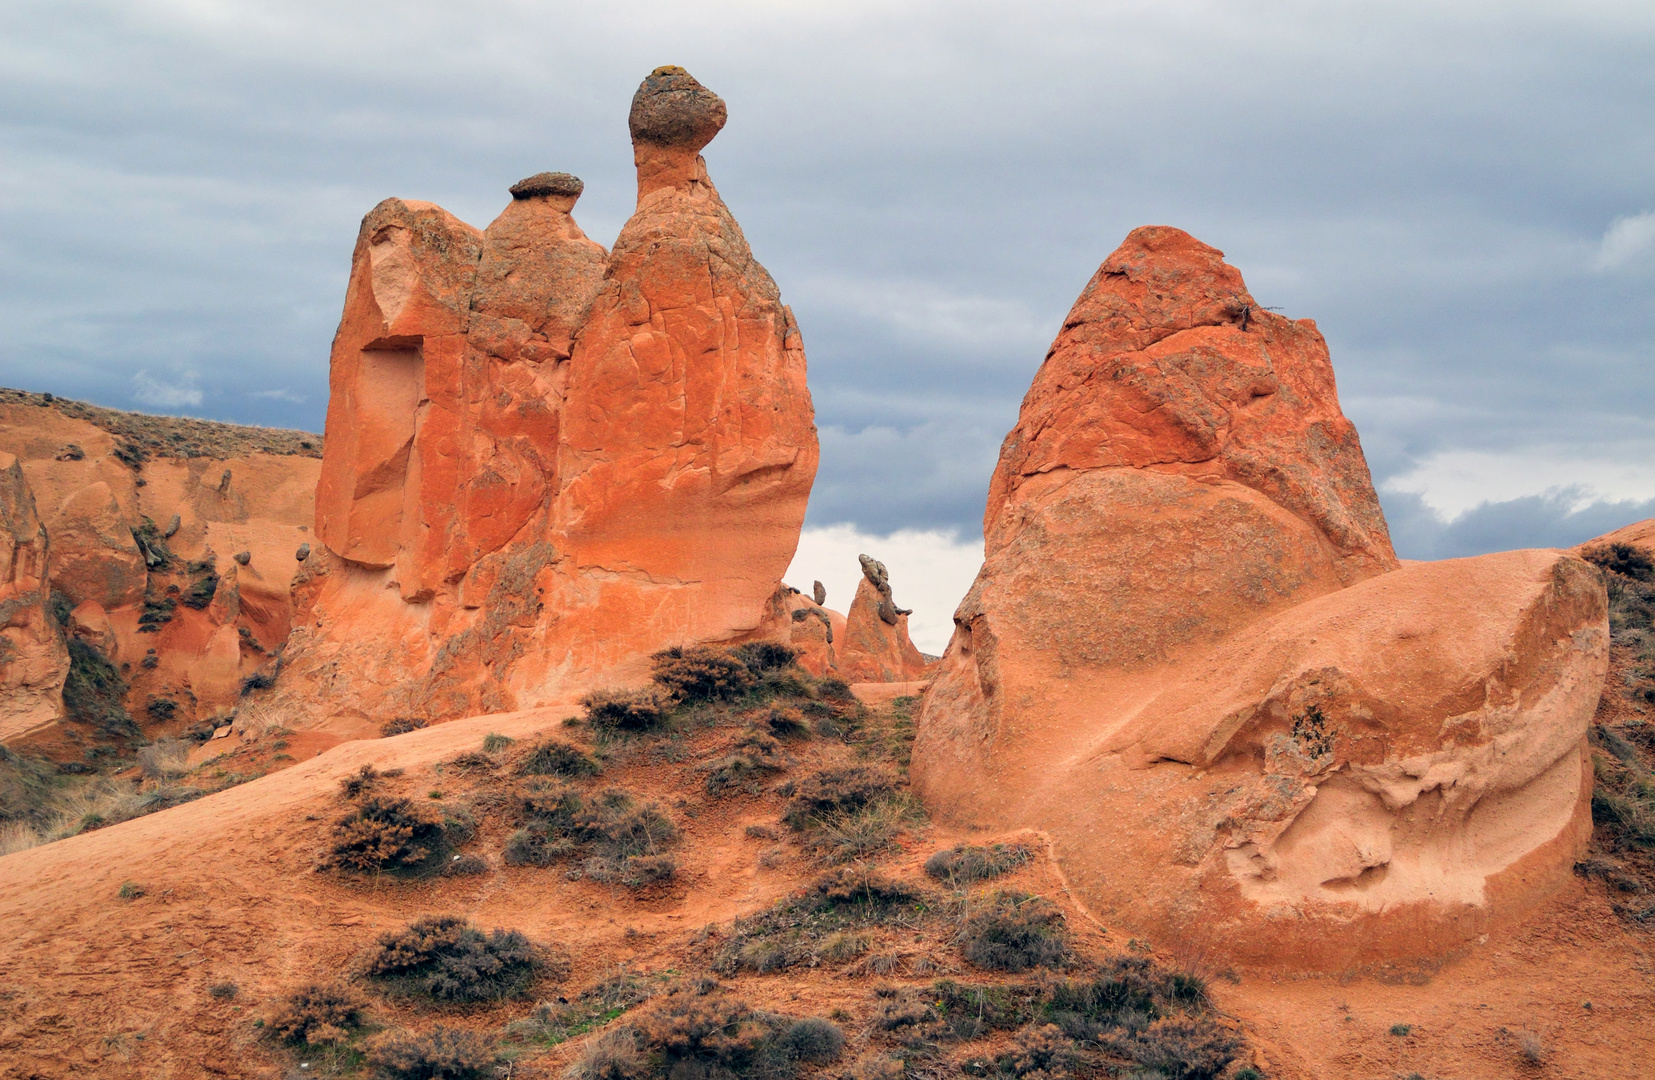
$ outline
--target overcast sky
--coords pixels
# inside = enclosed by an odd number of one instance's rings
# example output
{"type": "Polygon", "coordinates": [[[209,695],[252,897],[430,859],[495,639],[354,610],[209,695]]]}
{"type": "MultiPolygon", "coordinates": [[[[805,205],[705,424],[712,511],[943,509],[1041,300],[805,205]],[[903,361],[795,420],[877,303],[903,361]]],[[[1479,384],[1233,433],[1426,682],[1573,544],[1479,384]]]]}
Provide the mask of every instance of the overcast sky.
{"type": "Polygon", "coordinates": [[[1035,368],[1088,275],[1135,225],[1176,224],[1226,252],[1260,302],[1318,322],[1331,346],[1344,408],[1358,426],[1402,555],[1432,557],[1580,540],[1655,510],[1655,3],[896,3],[274,3],[9,1],[0,14],[0,383],[130,408],[321,430],[328,360],[359,217],[386,195],[432,200],[481,228],[503,208],[511,182],[544,169],[573,171],[588,183],[575,215],[597,241],[612,243],[635,198],[625,116],[636,83],[657,64],[680,63],[728,101],[730,124],[706,152],[711,174],[802,325],[824,456],[809,518],[819,540],[914,530],[976,548],[988,473],[1035,368]]]}

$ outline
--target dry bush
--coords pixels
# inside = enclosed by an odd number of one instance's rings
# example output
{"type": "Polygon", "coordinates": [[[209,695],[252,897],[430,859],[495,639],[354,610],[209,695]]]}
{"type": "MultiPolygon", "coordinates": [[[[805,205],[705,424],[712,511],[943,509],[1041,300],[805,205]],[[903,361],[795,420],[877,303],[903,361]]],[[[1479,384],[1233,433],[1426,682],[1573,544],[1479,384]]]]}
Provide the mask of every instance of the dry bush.
{"type": "Polygon", "coordinates": [[[588,801],[568,785],[530,785],[520,788],[515,799],[524,825],[509,840],[503,856],[510,865],[548,866],[557,859],[583,851],[589,854],[583,870],[599,881],[618,881],[632,887],[642,887],[671,877],[677,865],[663,850],[678,841],[678,830],[656,802],[640,804],[628,793],[609,788],[588,801]]]}
{"type": "Polygon", "coordinates": [[[885,1054],[873,1053],[861,1057],[841,1073],[841,1080],[902,1080],[906,1075],[906,1069],[902,1060],[885,1054]]]}
{"type": "Polygon", "coordinates": [[[292,994],[270,1020],[269,1029],[278,1037],[290,1043],[318,1046],[335,1045],[345,1042],[353,1030],[361,1026],[363,1019],[363,1004],[353,993],[344,987],[315,984],[304,988],[292,994]]]}
{"type": "Polygon", "coordinates": [[[1208,1005],[1205,982],[1193,973],[1163,970],[1147,957],[1126,954],[1105,961],[1093,977],[1086,980],[1065,980],[1050,984],[1047,1014],[1071,1037],[1082,1040],[1095,1038],[1122,1025],[1181,1011],[1200,1011],[1208,1005]]]}
{"type": "Polygon", "coordinates": [[[1071,1075],[1079,1059],[1074,1043],[1054,1023],[1027,1027],[1016,1035],[999,1061],[1000,1071],[1005,1075],[1032,1080],[1064,1080],[1071,1075]]]}
{"type": "Polygon", "coordinates": [[[335,822],[333,843],[320,861],[321,868],[365,873],[419,867],[442,853],[446,845],[442,818],[437,812],[406,798],[367,796],[361,799],[356,809],[335,822]]]}
{"type": "Polygon", "coordinates": [[[380,727],[381,737],[392,737],[425,728],[428,721],[422,718],[401,717],[391,719],[383,722],[380,727]]]}
{"type": "Polygon", "coordinates": [[[481,1080],[495,1063],[497,1056],[489,1040],[474,1032],[438,1026],[428,1033],[418,1035],[405,1032],[388,1032],[371,1041],[367,1049],[367,1061],[385,1080],[481,1080]]]}
{"type": "Polygon", "coordinates": [[[812,734],[812,729],[801,709],[791,706],[772,705],[761,721],[771,735],[779,739],[809,739],[812,734]]]}
{"type": "Polygon", "coordinates": [[[818,877],[812,885],[812,891],[830,905],[860,904],[875,906],[906,906],[921,902],[924,898],[923,892],[902,881],[888,877],[872,867],[861,866],[857,867],[839,867],[818,877]]]}
{"type": "Polygon", "coordinates": [[[38,846],[46,841],[39,831],[29,824],[15,821],[0,824],[0,857],[38,846]]]}
{"type": "Polygon", "coordinates": [[[767,641],[755,641],[740,645],[731,650],[732,655],[747,667],[749,671],[757,674],[772,671],[780,671],[792,667],[797,659],[798,651],[782,643],[767,641]]]}
{"type": "Polygon", "coordinates": [[[443,865],[441,874],[448,877],[465,876],[476,876],[485,874],[489,872],[489,866],[486,860],[473,854],[456,855],[443,865]]]}
{"type": "Polygon", "coordinates": [[[1024,844],[997,844],[986,847],[961,844],[952,849],[935,852],[925,863],[926,873],[933,878],[964,885],[995,878],[1018,869],[1033,858],[1033,852],[1024,844]]]}
{"type": "MultiPolygon", "coordinates": [[[[672,879],[676,873],[677,862],[671,855],[639,855],[626,857],[621,861],[618,871],[614,873],[614,879],[631,888],[642,888],[672,879]]],[[[601,880],[601,875],[593,875],[601,880]]]]}
{"type": "Polygon", "coordinates": [[[640,1047],[637,1033],[628,1026],[610,1030],[587,1042],[580,1057],[564,1072],[565,1080],[643,1080],[650,1072],[649,1062],[640,1047]]]}
{"type": "Polygon", "coordinates": [[[1633,545],[1622,543],[1594,545],[1582,551],[1582,557],[1608,571],[1639,581],[1648,581],[1655,577],[1655,563],[1647,553],[1633,545]]]}
{"type": "Polygon", "coordinates": [[[597,690],[580,699],[586,721],[594,731],[607,735],[643,733],[660,730],[666,726],[677,703],[670,693],[650,688],[639,690],[597,690]]]}
{"type": "Polygon", "coordinates": [[[1155,1020],[1141,1029],[1120,1034],[1109,1039],[1107,1045],[1113,1051],[1132,1060],[1144,1068],[1154,1070],[1169,1080],[1215,1080],[1234,1059],[1241,1045],[1237,1037],[1210,1017],[1178,1015],[1155,1020]]]}
{"type": "Polygon", "coordinates": [[[369,763],[361,766],[356,773],[348,775],[340,780],[341,797],[354,800],[377,788],[390,774],[380,772],[373,764],[369,763]]]}
{"type": "Polygon", "coordinates": [[[777,739],[750,728],[734,746],[734,752],[704,764],[700,768],[708,772],[706,788],[709,795],[719,795],[744,785],[751,787],[761,776],[788,768],[790,762],[777,739]]]}
{"type": "Polygon", "coordinates": [[[160,780],[170,780],[182,776],[187,770],[187,759],[190,748],[188,744],[174,738],[164,738],[140,749],[137,755],[138,765],[145,779],[160,780]]]}
{"type": "Polygon", "coordinates": [[[734,700],[753,688],[757,681],[753,673],[742,659],[727,650],[708,646],[694,646],[686,648],[673,648],[654,655],[652,680],[683,702],[691,703],[734,700]]]}
{"type": "Polygon", "coordinates": [[[382,934],[367,963],[367,974],[442,1001],[467,1002],[503,999],[521,994],[533,980],[540,960],[530,941],[519,932],[496,929],[486,934],[459,916],[438,916],[417,920],[402,931],[382,934]]]}
{"type": "Polygon", "coordinates": [[[595,776],[602,769],[597,761],[573,745],[557,739],[544,739],[533,746],[517,761],[516,770],[520,775],[545,775],[565,777],[595,776]]]}
{"type": "Polygon", "coordinates": [[[1035,967],[1061,966],[1068,958],[1066,923],[1061,911],[1045,898],[1012,892],[1001,892],[994,897],[989,907],[969,917],[960,933],[961,953],[967,961],[979,967],[1016,973],[1035,967]]]}
{"type": "Polygon", "coordinates": [[[827,677],[817,681],[817,688],[822,697],[828,700],[846,703],[853,703],[857,700],[848,683],[840,679],[832,677],[827,677]]]}
{"type": "Polygon", "coordinates": [[[830,1021],[819,1017],[808,1017],[796,1021],[779,1031],[776,1040],[777,1048],[788,1060],[813,1063],[830,1061],[839,1057],[845,1045],[845,1036],[839,1027],[830,1021]]]}
{"type": "Polygon", "coordinates": [[[1546,1056],[1546,1051],[1544,1043],[1538,1033],[1528,1030],[1518,1031],[1518,1050],[1520,1056],[1526,1064],[1538,1066],[1544,1063],[1546,1056]]]}
{"type": "Polygon", "coordinates": [[[797,830],[803,830],[838,815],[860,810],[877,801],[887,799],[896,793],[899,781],[895,775],[881,768],[865,766],[848,766],[817,771],[800,782],[783,816],[784,821],[797,830]]]}

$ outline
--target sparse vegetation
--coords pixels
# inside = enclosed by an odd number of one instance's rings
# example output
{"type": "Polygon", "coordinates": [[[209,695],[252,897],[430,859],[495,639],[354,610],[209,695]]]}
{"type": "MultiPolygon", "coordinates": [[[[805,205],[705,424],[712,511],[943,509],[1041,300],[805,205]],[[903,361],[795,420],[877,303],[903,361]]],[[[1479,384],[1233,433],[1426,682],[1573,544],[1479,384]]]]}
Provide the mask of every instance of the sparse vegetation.
{"type": "Polygon", "coordinates": [[[355,808],[335,823],[331,846],[320,862],[321,868],[363,873],[421,868],[443,854],[446,848],[442,817],[436,812],[405,798],[373,795],[364,793],[355,808]]]}
{"type": "Polygon", "coordinates": [[[425,1034],[415,1034],[399,1031],[388,1032],[369,1041],[366,1062],[385,1080],[480,1080],[489,1073],[497,1058],[489,1040],[474,1032],[438,1026],[425,1034]]]}
{"type": "Polygon", "coordinates": [[[346,1042],[363,1021],[363,1004],[356,995],[344,987],[317,984],[306,987],[292,994],[270,1020],[268,1029],[280,1039],[295,1044],[317,1046],[337,1045],[346,1042]]]}
{"type": "Polygon", "coordinates": [[[695,646],[687,648],[674,648],[655,654],[652,679],[680,701],[694,703],[733,700],[752,688],[757,681],[752,671],[741,657],[729,651],[709,646],[695,646]]]}
{"type": "Polygon", "coordinates": [[[427,724],[426,719],[411,717],[400,717],[384,721],[380,727],[380,733],[382,737],[392,737],[425,728],[427,724]]]}
{"type": "Polygon", "coordinates": [[[657,803],[639,803],[630,793],[608,788],[588,800],[569,786],[531,781],[519,789],[515,800],[523,825],[509,840],[504,853],[507,864],[545,866],[578,853],[586,855],[579,871],[599,881],[613,881],[637,888],[672,878],[677,866],[665,850],[678,840],[678,830],[657,803]]]}
{"type": "Polygon", "coordinates": [[[139,736],[138,728],[122,703],[129,688],[109,659],[95,646],[77,637],[69,636],[67,642],[70,664],[63,690],[63,698],[66,715],[73,720],[92,725],[100,731],[109,735],[130,738],[139,736]]]}
{"type": "Polygon", "coordinates": [[[594,691],[581,699],[586,723],[596,732],[609,736],[650,732],[665,727],[676,703],[671,695],[655,689],[594,691]]]}
{"type": "Polygon", "coordinates": [[[1067,933],[1064,917],[1056,905],[1041,897],[1012,892],[1002,892],[995,895],[987,908],[969,916],[960,934],[960,948],[965,959],[977,967],[1016,973],[1036,967],[1060,967],[1068,960],[1067,933]]]}
{"type": "Polygon", "coordinates": [[[503,734],[495,732],[489,732],[483,740],[482,749],[485,754],[499,754],[514,744],[515,740],[503,734]]]}
{"type": "Polygon", "coordinates": [[[872,942],[862,931],[879,927],[914,929],[926,918],[928,899],[923,891],[866,867],[841,867],[820,876],[809,889],[757,915],[736,921],[712,961],[713,970],[730,975],[745,971],[763,974],[801,965],[852,959],[868,951],[872,942]]]}
{"type": "Polygon", "coordinates": [[[997,844],[985,847],[962,844],[950,849],[936,852],[925,863],[926,873],[936,879],[962,886],[998,877],[1016,870],[1032,859],[1034,853],[1024,844],[997,844]]]}
{"type": "Polygon", "coordinates": [[[549,738],[538,742],[525,753],[516,763],[516,771],[523,775],[571,777],[596,776],[602,769],[597,761],[573,745],[560,740],[549,738]]]}
{"type": "Polygon", "coordinates": [[[459,916],[439,916],[418,920],[403,930],[382,935],[367,963],[367,974],[399,990],[412,992],[440,1001],[459,1003],[504,999],[522,994],[533,980],[541,958],[529,941],[520,932],[496,929],[486,934],[459,916]]]}
{"type": "Polygon", "coordinates": [[[209,988],[209,995],[216,1000],[229,1000],[235,998],[239,992],[238,984],[228,981],[212,984],[209,988]]]}

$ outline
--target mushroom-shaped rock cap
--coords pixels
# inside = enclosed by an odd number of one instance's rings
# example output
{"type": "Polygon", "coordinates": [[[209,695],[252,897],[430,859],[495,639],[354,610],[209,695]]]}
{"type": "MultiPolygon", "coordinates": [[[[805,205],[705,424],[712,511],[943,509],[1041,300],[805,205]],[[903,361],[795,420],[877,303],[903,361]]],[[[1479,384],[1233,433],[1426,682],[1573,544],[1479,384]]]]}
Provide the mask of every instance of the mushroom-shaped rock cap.
{"type": "Polygon", "coordinates": [[[643,81],[634,97],[629,117],[630,134],[635,143],[639,142],[698,151],[713,139],[727,121],[726,105],[720,97],[706,88],[681,67],[668,65],[656,69],[643,81]]]}
{"type": "Polygon", "coordinates": [[[509,190],[514,199],[521,200],[543,196],[560,196],[577,197],[583,192],[584,184],[579,178],[565,172],[544,172],[524,179],[511,186],[509,190]]]}

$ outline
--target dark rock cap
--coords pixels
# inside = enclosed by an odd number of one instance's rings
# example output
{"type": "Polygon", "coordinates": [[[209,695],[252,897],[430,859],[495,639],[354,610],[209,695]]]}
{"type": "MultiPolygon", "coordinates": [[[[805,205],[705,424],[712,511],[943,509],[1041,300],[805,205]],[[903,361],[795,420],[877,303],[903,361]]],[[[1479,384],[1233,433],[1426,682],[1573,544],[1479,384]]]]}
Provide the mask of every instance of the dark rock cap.
{"type": "Polygon", "coordinates": [[[724,101],[680,67],[668,65],[655,69],[643,82],[634,96],[629,117],[630,133],[634,141],[698,150],[710,142],[727,121],[727,110],[724,101]]]}
{"type": "Polygon", "coordinates": [[[511,186],[509,190],[514,199],[521,200],[543,196],[579,196],[584,190],[583,181],[573,175],[562,172],[543,172],[522,180],[511,186]]]}

